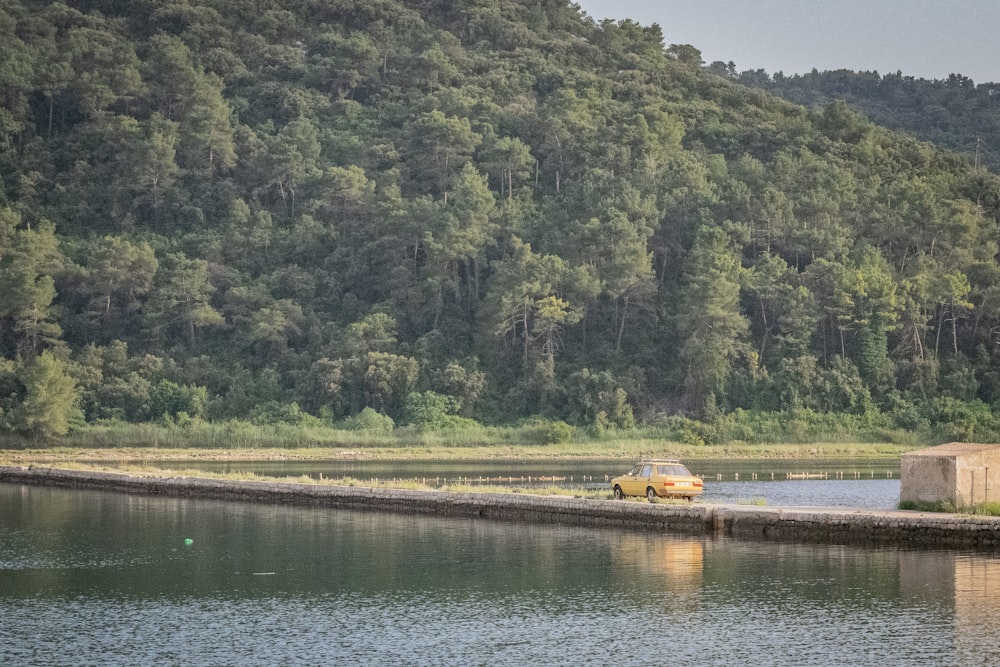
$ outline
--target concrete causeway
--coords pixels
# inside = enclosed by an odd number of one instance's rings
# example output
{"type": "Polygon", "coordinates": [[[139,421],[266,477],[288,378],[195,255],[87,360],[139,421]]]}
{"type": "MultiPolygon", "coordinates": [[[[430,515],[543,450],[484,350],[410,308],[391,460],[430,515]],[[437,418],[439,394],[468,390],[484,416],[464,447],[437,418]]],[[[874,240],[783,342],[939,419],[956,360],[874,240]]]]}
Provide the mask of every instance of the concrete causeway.
{"type": "Polygon", "coordinates": [[[0,466],[0,483],[43,485],[142,494],[404,513],[658,531],[774,541],[874,545],[898,545],[907,547],[990,549],[1000,548],[1000,517],[993,517],[909,511],[806,507],[776,507],[702,503],[680,504],[588,499],[520,493],[469,493],[258,481],[237,481],[195,477],[175,477],[37,467],[0,466]]]}

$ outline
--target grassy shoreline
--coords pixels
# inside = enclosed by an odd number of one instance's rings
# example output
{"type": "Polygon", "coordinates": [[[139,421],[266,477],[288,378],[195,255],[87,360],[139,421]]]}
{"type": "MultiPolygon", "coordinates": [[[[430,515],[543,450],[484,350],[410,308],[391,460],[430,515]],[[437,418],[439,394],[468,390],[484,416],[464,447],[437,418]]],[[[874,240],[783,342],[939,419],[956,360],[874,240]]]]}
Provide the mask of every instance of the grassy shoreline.
{"type": "MultiPolygon", "coordinates": [[[[305,484],[312,486],[335,486],[389,489],[401,489],[430,492],[523,494],[548,496],[552,495],[596,499],[613,499],[610,488],[602,489],[565,488],[557,485],[530,488],[516,485],[496,485],[456,482],[436,484],[414,479],[396,479],[364,480],[351,477],[317,478],[308,475],[292,476],[264,475],[247,471],[227,472],[207,471],[199,469],[162,469],[151,465],[135,464],[119,466],[101,465],[99,461],[90,463],[77,461],[59,465],[60,469],[88,472],[115,473],[150,478],[202,478],[226,481],[305,484]]],[[[673,499],[660,499],[666,503],[688,504],[687,500],[673,499]]]]}
{"type": "Polygon", "coordinates": [[[391,446],[309,447],[230,448],[156,447],[124,447],[60,446],[17,449],[0,449],[0,465],[50,464],[56,462],[94,462],[105,461],[142,463],[156,461],[249,461],[392,460],[536,460],[576,458],[612,458],[631,459],[656,456],[692,459],[813,459],[844,458],[855,459],[894,458],[915,447],[888,443],[827,443],[752,445],[739,443],[723,445],[690,445],[674,442],[641,439],[614,442],[600,441],[537,445],[458,446],[418,444],[391,446]]]}

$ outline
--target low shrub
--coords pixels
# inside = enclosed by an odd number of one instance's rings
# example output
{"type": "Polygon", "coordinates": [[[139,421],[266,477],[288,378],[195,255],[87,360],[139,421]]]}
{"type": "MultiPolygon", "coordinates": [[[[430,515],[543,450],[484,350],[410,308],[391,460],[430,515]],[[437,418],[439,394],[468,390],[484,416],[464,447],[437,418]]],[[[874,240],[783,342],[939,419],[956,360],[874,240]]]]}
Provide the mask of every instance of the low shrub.
{"type": "Polygon", "coordinates": [[[392,433],[395,428],[394,420],[390,417],[382,414],[370,407],[366,407],[357,414],[342,420],[338,425],[341,429],[351,431],[360,431],[384,434],[392,433]]]}
{"type": "Polygon", "coordinates": [[[302,424],[304,414],[296,402],[284,403],[273,401],[269,401],[256,406],[251,410],[249,418],[252,423],[259,425],[290,424],[302,424]]]}
{"type": "Polygon", "coordinates": [[[573,440],[574,428],[564,421],[536,418],[522,424],[521,429],[528,440],[537,444],[560,444],[573,440]]]}

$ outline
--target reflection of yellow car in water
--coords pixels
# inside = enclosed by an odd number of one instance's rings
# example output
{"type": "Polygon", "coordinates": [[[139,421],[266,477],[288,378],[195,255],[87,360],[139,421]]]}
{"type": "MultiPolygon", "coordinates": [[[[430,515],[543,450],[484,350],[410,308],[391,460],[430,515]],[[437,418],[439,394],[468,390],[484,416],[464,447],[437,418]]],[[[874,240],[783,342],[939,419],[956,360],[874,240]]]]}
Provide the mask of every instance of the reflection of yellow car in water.
{"type": "Polygon", "coordinates": [[[644,582],[649,582],[645,575],[661,577],[675,591],[683,590],[694,592],[699,590],[704,570],[705,548],[703,541],[681,538],[654,533],[618,535],[612,555],[619,572],[629,573],[626,575],[635,579],[637,573],[643,575],[640,579],[644,582]]]}
{"type": "Polygon", "coordinates": [[[627,475],[616,477],[610,481],[615,499],[622,499],[628,496],[646,496],[650,502],[655,502],[658,497],[677,497],[692,500],[703,492],[703,480],[690,473],[688,469],[677,460],[667,459],[652,459],[638,462],[627,475]]]}

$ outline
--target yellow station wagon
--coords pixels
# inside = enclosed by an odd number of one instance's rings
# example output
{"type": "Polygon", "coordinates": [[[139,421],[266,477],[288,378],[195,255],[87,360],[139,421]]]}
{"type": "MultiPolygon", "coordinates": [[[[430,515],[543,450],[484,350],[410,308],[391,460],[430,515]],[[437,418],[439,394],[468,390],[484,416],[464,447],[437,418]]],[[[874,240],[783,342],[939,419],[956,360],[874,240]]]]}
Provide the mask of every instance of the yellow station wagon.
{"type": "Polygon", "coordinates": [[[650,502],[655,502],[658,497],[677,497],[692,500],[703,492],[703,480],[691,474],[689,470],[677,460],[669,459],[651,459],[638,462],[627,475],[616,477],[610,481],[615,499],[623,499],[628,496],[646,496],[650,502]]]}

